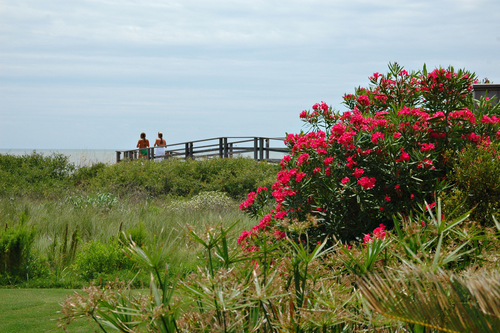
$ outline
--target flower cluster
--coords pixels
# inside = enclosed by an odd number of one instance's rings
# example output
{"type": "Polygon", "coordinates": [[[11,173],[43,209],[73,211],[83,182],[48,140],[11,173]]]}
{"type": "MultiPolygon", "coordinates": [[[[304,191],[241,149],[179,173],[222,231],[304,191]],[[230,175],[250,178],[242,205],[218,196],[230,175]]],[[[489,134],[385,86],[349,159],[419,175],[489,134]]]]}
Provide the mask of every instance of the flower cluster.
{"type": "MultiPolygon", "coordinates": [[[[323,102],[314,105],[312,111],[303,111],[299,117],[312,129],[309,133],[289,134],[285,141],[291,151],[280,163],[281,168],[271,191],[276,205],[269,213],[270,225],[279,229],[288,218],[304,222],[309,214],[315,215],[319,223],[308,231],[309,236],[321,241],[328,235],[334,235],[348,241],[352,240],[382,224],[391,228],[393,214],[410,212],[418,203],[428,200],[445,187],[448,166],[444,151],[458,151],[469,144],[486,145],[500,137],[500,118],[488,113],[488,108],[481,112],[472,112],[474,105],[469,93],[475,75],[461,70],[456,73],[451,69],[409,73],[397,64],[391,64],[387,75],[374,73],[370,80],[373,85],[370,89],[358,88],[354,94],[344,95],[344,103],[350,109],[344,113],[337,112],[323,102]]],[[[249,201],[256,200],[252,194],[242,207],[247,210],[249,201]]]]}
{"type": "Polygon", "coordinates": [[[369,243],[374,241],[375,239],[380,240],[382,240],[388,237],[388,235],[386,229],[385,231],[386,227],[384,224],[380,224],[379,227],[375,228],[373,231],[373,235],[372,237],[370,233],[366,234],[363,238],[363,245],[365,245],[369,243]]]}

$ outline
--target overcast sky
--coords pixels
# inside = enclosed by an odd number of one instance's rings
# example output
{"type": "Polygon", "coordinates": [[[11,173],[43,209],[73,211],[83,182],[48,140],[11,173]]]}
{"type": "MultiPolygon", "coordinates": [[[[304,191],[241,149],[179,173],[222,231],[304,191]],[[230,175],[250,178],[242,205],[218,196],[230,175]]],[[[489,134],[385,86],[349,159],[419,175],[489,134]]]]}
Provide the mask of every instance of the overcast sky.
{"type": "Polygon", "coordinates": [[[368,86],[368,76],[375,72],[385,73],[389,62],[398,62],[408,70],[419,70],[425,62],[428,68],[453,66],[474,71],[481,78],[486,77],[500,84],[500,1],[496,0],[365,0],[250,1],[154,0],[0,0],[0,148],[23,149],[124,149],[134,147],[143,130],[152,141],[161,130],[169,143],[223,136],[263,136],[276,137],[301,131],[299,112],[322,100],[342,111],[341,97],[357,86],[368,86]]]}

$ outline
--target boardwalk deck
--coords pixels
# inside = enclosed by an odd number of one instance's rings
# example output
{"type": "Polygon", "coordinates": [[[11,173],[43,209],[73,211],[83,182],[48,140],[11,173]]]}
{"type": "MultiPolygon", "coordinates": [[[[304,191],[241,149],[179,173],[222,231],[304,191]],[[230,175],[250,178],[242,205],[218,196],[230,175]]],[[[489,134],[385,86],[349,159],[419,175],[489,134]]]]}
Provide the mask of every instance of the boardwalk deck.
{"type": "MultiPolygon", "coordinates": [[[[252,157],[256,160],[275,161],[279,161],[282,157],[291,151],[284,145],[284,138],[258,137],[219,137],[208,139],[177,143],[167,145],[166,154],[162,156],[155,156],[156,148],[152,147],[147,148],[147,154],[146,159],[153,159],[158,160],[172,158],[205,158],[214,157],[227,158],[235,156],[247,156],[252,157]]],[[[116,161],[117,163],[125,159],[134,160],[139,158],[139,149],[132,149],[130,150],[124,150],[116,151],[116,161]]]]}

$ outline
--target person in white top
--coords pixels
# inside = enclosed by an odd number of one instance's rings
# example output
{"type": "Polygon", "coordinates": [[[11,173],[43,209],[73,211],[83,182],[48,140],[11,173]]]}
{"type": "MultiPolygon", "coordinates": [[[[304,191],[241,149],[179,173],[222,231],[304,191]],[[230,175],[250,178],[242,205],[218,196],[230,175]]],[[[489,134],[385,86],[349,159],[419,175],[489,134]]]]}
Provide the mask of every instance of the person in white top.
{"type": "Polygon", "coordinates": [[[163,135],[162,132],[158,132],[158,137],[153,145],[158,148],[156,148],[156,152],[155,156],[159,158],[156,158],[156,161],[159,161],[165,157],[165,148],[167,147],[166,142],[167,141],[163,139],[163,135]]]}

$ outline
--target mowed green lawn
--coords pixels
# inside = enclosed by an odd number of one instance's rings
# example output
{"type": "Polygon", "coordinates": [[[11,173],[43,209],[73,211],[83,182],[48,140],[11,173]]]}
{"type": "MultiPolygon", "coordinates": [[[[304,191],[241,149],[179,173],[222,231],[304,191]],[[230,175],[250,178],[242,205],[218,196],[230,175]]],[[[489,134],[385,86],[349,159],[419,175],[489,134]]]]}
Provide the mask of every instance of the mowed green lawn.
{"type": "MultiPolygon", "coordinates": [[[[56,289],[0,289],[0,333],[48,332],[57,328],[57,318],[61,315],[57,312],[61,309],[61,304],[67,296],[73,294],[74,290],[56,289]]],[[[68,332],[94,332],[87,319],[81,319],[68,326],[68,332]]],[[[63,330],[58,330],[55,332],[63,332],[63,330]]]]}

